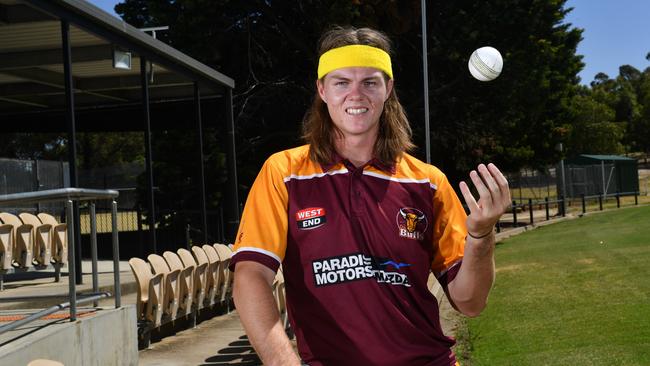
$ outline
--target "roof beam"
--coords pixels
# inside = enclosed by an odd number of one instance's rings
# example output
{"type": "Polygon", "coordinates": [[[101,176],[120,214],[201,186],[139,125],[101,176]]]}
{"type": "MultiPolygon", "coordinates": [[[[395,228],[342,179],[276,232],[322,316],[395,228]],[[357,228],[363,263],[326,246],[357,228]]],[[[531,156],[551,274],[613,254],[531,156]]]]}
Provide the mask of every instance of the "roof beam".
{"type": "MultiPolygon", "coordinates": [[[[21,69],[52,65],[59,65],[62,61],[62,49],[58,49],[28,51],[18,52],[0,53],[0,70],[4,70],[21,69]]],[[[104,60],[111,61],[112,55],[112,47],[109,43],[108,44],[100,45],[77,47],[72,48],[72,63],[104,60]]]]}
{"type": "Polygon", "coordinates": [[[35,103],[17,99],[9,98],[4,97],[0,96],[0,101],[3,101],[15,104],[27,105],[30,106],[42,108],[47,108],[48,106],[43,104],[35,103]]]}
{"type": "MultiPolygon", "coordinates": [[[[140,78],[140,74],[135,75],[121,76],[111,76],[79,79],[75,84],[78,87],[85,90],[107,91],[114,90],[121,90],[133,88],[141,89],[140,78]]],[[[193,82],[184,76],[173,73],[156,73],[154,77],[154,82],[149,85],[153,88],[161,86],[192,85],[193,82]]]]}
{"type": "MultiPolygon", "coordinates": [[[[36,83],[61,89],[65,89],[63,74],[57,72],[35,68],[28,68],[30,69],[6,70],[3,73],[14,76],[36,83]]],[[[78,93],[84,93],[115,101],[125,102],[129,100],[111,95],[86,90],[78,85],[82,79],[74,79],[73,83],[75,87],[74,91],[78,93]]]]}

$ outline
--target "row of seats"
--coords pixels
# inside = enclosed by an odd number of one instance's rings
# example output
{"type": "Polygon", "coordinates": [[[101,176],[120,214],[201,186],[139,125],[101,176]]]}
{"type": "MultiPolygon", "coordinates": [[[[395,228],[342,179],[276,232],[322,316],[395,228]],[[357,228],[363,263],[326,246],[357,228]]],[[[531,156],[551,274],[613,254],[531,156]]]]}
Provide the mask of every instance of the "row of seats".
{"type": "MultiPolygon", "coordinates": [[[[219,306],[227,308],[231,301],[234,275],[228,268],[233,253],[231,247],[223,244],[192,246],[191,251],[186,249],[178,249],[176,253],[166,250],[162,256],[155,254],[148,255],[147,261],[136,257],[130,259],[129,263],[138,284],[137,299],[137,309],[140,335],[145,347],[149,345],[149,335],[152,330],[158,329],[164,324],[180,319],[196,319],[196,315],[203,309],[211,309],[219,306]]],[[[289,331],[283,272],[280,268],[277,273],[273,285],[274,296],[284,328],[289,331]]]]}
{"type": "Polygon", "coordinates": [[[67,262],[67,224],[58,222],[52,215],[45,213],[33,214],[24,212],[17,216],[3,211],[0,215],[0,273],[6,272],[11,268],[25,270],[33,266],[37,269],[42,269],[51,264],[59,267],[67,262]]]}
{"type": "Polygon", "coordinates": [[[137,302],[138,320],[147,323],[146,328],[155,329],[168,322],[183,318],[194,316],[201,310],[207,308],[212,308],[218,305],[227,306],[231,298],[233,276],[228,268],[233,251],[227,245],[221,244],[213,245],[193,246],[191,251],[184,249],[178,249],[176,253],[169,251],[165,251],[162,256],[155,254],[149,255],[146,261],[136,257],[130,259],[129,263],[136,279],[138,285],[137,302]]]}

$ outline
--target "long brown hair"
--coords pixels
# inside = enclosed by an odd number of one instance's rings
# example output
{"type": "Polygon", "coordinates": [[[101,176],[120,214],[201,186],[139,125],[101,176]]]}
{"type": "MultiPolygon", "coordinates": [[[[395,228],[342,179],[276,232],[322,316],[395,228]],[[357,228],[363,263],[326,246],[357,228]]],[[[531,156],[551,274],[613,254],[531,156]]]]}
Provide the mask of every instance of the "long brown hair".
{"type": "MultiPolygon", "coordinates": [[[[411,150],[416,146],[411,142],[412,132],[404,110],[398,99],[394,86],[384,105],[383,111],[380,117],[378,137],[375,143],[374,150],[375,158],[388,165],[395,163],[402,153],[411,150]]],[[[329,114],[327,107],[317,91],[311,106],[307,112],[303,121],[303,138],[310,146],[309,152],[311,160],[323,164],[330,163],[335,149],[335,139],[342,134],[334,124],[329,114]]],[[[331,49],[349,45],[366,45],[379,48],[391,55],[391,43],[389,38],[381,32],[368,28],[341,27],[337,26],[324,33],[319,40],[319,56],[331,49]]],[[[388,81],[388,75],[384,76],[388,81]]]]}

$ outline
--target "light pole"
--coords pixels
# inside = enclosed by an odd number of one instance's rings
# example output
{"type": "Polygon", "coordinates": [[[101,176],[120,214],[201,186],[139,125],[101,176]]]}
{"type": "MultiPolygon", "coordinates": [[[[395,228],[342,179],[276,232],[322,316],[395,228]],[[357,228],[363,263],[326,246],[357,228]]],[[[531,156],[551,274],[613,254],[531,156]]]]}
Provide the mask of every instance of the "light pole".
{"type": "Polygon", "coordinates": [[[423,72],[424,94],[424,113],[425,135],[425,142],[426,162],[430,164],[431,163],[430,140],[429,111],[429,97],[428,74],[427,47],[427,38],[426,15],[426,0],[421,0],[421,12],[422,34],[422,52],[423,72]]]}

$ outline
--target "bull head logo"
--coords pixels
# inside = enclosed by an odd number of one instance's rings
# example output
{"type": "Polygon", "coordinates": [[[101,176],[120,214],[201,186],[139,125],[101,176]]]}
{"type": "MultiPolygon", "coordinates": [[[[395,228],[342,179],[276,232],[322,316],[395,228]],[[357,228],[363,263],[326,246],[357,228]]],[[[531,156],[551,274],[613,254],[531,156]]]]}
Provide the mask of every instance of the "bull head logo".
{"type": "MultiPolygon", "coordinates": [[[[418,210],[419,215],[415,213],[409,212],[405,212],[403,207],[399,211],[399,215],[403,218],[406,224],[406,230],[410,233],[415,232],[417,226],[421,221],[426,219],[425,215],[418,210]]],[[[417,211],[412,209],[410,210],[417,211]]]]}

